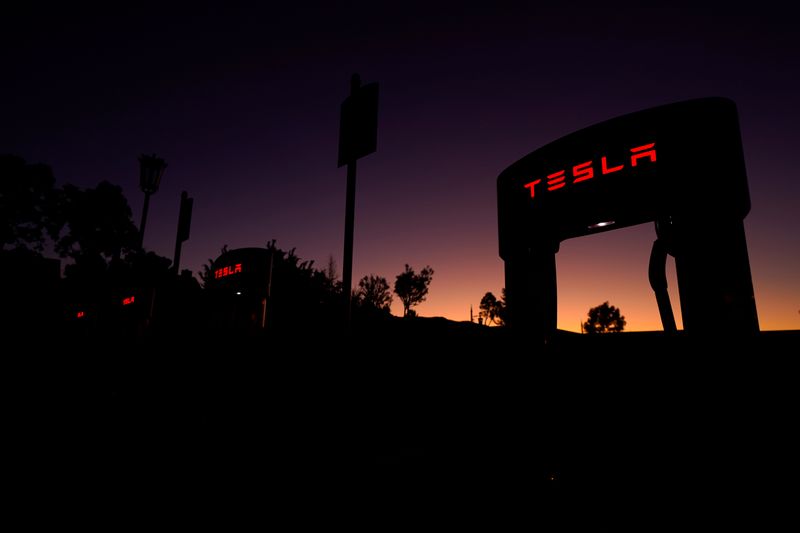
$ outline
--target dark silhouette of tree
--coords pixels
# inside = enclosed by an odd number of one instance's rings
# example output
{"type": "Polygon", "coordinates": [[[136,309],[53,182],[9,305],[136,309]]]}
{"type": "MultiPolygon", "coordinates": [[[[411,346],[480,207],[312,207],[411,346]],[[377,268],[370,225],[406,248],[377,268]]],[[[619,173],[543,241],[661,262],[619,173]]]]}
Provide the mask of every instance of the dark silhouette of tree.
{"type": "Polygon", "coordinates": [[[54,217],[59,194],[54,187],[55,180],[51,168],[42,164],[28,164],[23,158],[12,155],[0,155],[0,250],[10,249],[35,251],[37,254],[42,251],[48,235],[55,240],[60,224],[54,217]]]}
{"type": "Polygon", "coordinates": [[[324,271],[324,275],[327,282],[328,288],[333,294],[337,294],[341,292],[341,282],[339,279],[336,262],[332,255],[329,255],[327,268],[324,271]]]}
{"type": "MultiPolygon", "coordinates": [[[[148,271],[170,263],[168,259],[152,254],[144,254],[138,247],[138,232],[133,222],[131,210],[119,186],[103,181],[96,188],[82,189],[67,183],[60,192],[53,219],[57,220],[59,229],[54,248],[61,257],[73,259],[64,269],[67,290],[77,299],[98,301],[108,299],[114,288],[140,286],[153,280],[151,273],[145,274],[142,270],[146,264],[148,271]]],[[[158,275],[160,280],[165,272],[158,275]]]]}
{"type": "Polygon", "coordinates": [[[393,300],[388,282],[384,277],[373,275],[364,276],[359,282],[358,288],[355,292],[355,300],[360,307],[369,307],[389,313],[392,301],[393,300]]]}
{"type": "Polygon", "coordinates": [[[314,260],[301,260],[296,254],[294,248],[286,252],[278,247],[273,239],[265,246],[272,254],[271,299],[272,325],[283,330],[306,326],[332,324],[334,313],[338,310],[339,300],[330,285],[325,271],[314,268],[314,260]]]}
{"type": "Polygon", "coordinates": [[[58,196],[52,171],[49,166],[29,164],[21,157],[10,155],[0,155],[0,277],[3,281],[0,290],[0,323],[3,330],[20,338],[36,338],[38,343],[54,337],[52,333],[63,318],[63,309],[59,302],[61,274],[59,261],[45,258],[42,253],[57,235],[59,225],[52,217],[58,196]]]}
{"type": "Polygon", "coordinates": [[[329,255],[328,264],[325,270],[326,277],[332,282],[334,282],[338,279],[338,275],[336,262],[332,255],[329,255]]]}
{"type": "Polygon", "coordinates": [[[99,256],[105,260],[119,259],[123,253],[132,252],[138,250],[138,231],[133,222],[131,210],[119,186],[103,181],[95,189],[81,189],[72,185],[64,185],[58,211],[59,221],[63,223],[64,234],[60,235],[55,244],[56,251],[63,257],[70,257],[76,260],[80,257],[99,256]]]}
{"type": "Polygon", "coordinates": [[[480,301],[479,310],[480,308],[480,315],[484,320],[484,324],[488,325],[493,324],[504,325],[505,303],[503,300],[498,300],[491,292],[487,292],[480,301]]]}
{"type": "Polygon", "coordinates": [[[494,322],[496,311],[497,300],[493,293],[487,292],[482,298],[479,305],[479,314],[484,324],[488,325],[494,322]]]}
{"type": "Polygon", "coordinates": [[[427,295],[434,271],[430,266],[426,266],[418,274],[406,263],[405,269],[401,274],[397,275],[394,287],[394,291],[403,303],[404,313],[403,317],[415,316],[416,313],[412,313],[411,308],[417,305],[425,300],[427,295]]]}
{"type": "MultiPolygon", "coordinates": [[[[80,188],[69,184],[57,189],[52,171],[47,165],[31,165],[18,156],[0,155],[0,267],[14,271],[24,270],[27,274],[23,284],[27,294],[12,307],[26,306],[23,316],[38,314],[43,325],[55,309],[63,321],[64,309],[78,309],[89,314],[95,332],[111,335],[132,333],[125,325],[152,324],[153,301],[164,302],[188,296],[197,288],[190,284],[191,273],[184,275],[181,284],[170,269],[171,261],[152,252],[146,253],[139,247],[138,234],[129,205],[120,187],[104,181],[93,188],[80,188]],[[53,251],[65,259],[62,278],[59,260],[43,258],[43,250],[53,251]],[[123,298],[134,297],[143,304],[121,310],[123,298]]],[[[176,322],[171,317],[182,313],[166,311],[164,325],[176,322]]],[[[18,296],[3,294],[12,302],[18,296]]]]}
{"type": "Polygon", "coordinates": [[[123,254],[137,250],[137,230],[133,222],[130,208],[121,188],[104,180],[94,188],[83,189],[68,184],[60,189],[55,189],[53,173],[48,165],[29,165],[20,157],[3,154],[0,158],[0,243],[3,249],[25,248],[41,253],[49,236],[56,252],[62,257],[74,259],[75,263],[98,266],[120,258],[123,254]]]}
{"type": "Polygon", "coordinates": [[[589,334],[602,333],[611,333],[623,331],[626,322],[619,309],[610,305],[607,301],[596,307],[591,308],[588,313],[588,321],[583,324],[584,331],[589,334]]]}

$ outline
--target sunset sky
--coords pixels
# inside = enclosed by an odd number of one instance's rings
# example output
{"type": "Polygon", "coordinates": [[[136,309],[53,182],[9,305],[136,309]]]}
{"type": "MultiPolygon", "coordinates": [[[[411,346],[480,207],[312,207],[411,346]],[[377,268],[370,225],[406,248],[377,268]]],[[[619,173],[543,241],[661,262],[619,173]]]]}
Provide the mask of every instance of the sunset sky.
{"type": "MultiPolygon", "coordinates": [[[[380,85],[378,151],[359,162],[355,225],[354,281],[371,272],[393,280],[407,262],[417,269],[430,265],[435,271],[428,300],[417,308],[420,315],[465,320],[487,290],[499,295],[505,281],[497,241],[496,178],[503,169],[528,153],[572,131],[618,115],[689,98],[724,95],[738,104],[752,204],[745,226],[761,329],[800,329],[800,179],[797,168],[800,54],[794,18],[763,3],[744,8],[639,7],[560,2],[551,8],[535,8],[525,3],[372,3],[348,3],[348,8],[316,2],[68,3],[33,3],[4,12],[0,51],[3,66],[0,105],[0,151],[51,165],[59,183],[93,186],[104,179],[123,187],[138,226],[144,197],[138,188],[138,154],[154,152],[168,161],[161,188],[151,199],[144,247],[172,258],[181,190],[195,199],[191,239],[184,244],[181,266],[196,271],[223,247],[262,246],[271,240],[324,267],[331,255],[342,269],[346,169],[337,167],[339,109],[352,73],[380,85]]],[[[655,231],[648,224],[564,242],[558,256],[559,328],[577,331],[589,307],[608,301],[622,310],[632,331],[661,329],[657,306],[647,280],[647,265],[655,231]]],[[[671,262],[670,292],[681,327],[677,290],[671,262]]]]}

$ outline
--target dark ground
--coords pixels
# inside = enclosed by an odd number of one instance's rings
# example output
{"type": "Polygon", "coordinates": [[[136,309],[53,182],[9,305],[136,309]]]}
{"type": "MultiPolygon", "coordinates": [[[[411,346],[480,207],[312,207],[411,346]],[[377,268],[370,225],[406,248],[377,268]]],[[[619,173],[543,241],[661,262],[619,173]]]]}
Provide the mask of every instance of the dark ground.
{"type": "Polygon", "coordinates": [[[343,339],[323,332],[259,338],[212,337],[199,334],[192,339],[148,339],[138,341],[71,339],[69,348],[43,339],[37,345],[50,348],[12,355],[13,367],[7,375],[6,477],[21,503],[32,504],[31,520],[57,512],[86,521],[108,512],[119,526],[155,512],[179,520],[209,516],[256,517],[263,525],[288,516],[297,529],[310,521],[383,527],[432,513],[446,524],[484,520],[496,527],[505,521],[526,525],[589,524],[602,530],[638,520],[661,525],[685,515],[716,525],[749,517],[767,521],[796,507],[798,389],[794,361],[800,353],[800,332],[771,332],[754,339],[724,342],[639,333],[592,337],[563,333],[547,346],[528,345],[503,331],[435,319],[386,322],[343,339]]]}

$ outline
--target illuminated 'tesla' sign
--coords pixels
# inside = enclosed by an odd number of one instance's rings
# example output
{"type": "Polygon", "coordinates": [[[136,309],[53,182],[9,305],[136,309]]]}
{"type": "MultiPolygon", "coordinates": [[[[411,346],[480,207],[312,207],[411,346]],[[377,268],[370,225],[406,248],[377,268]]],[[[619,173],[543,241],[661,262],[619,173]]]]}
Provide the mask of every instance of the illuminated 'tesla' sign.
{"type": "Polygon", "coordinates": [[[728,331],[735,335],[758,330],[743,220],[751,208],[736,104],[727,98],[703,98],[664,105],[615,118],[575,132],[539,148],[506,168],[497,178],[499,251],[505,265],[509,325],[548,335],[556,330],[557,294],[555,256],[563,240],[595,233],[655,221],[659,247],[674,257],[684,330],[728,331]]]}
{"type": "Polygon", "coordinates": [[[235,263],[237,264],[222,267],[215,269],[214,274],[214,278],[218,279],[243,272],[242,271],[242,263],[235,263]]]}
{"type": "MultiPolygon", "coordinates": [[[[559,170],[546,176],[546,190],[551,192],[565,187],[567,183],[576,184],[596,177],[595,161],[590,160],[571,167],[571,181],[567,181],[565,170],[559,170]]],[[[630,167],[637,167],[639,160],[646,159],[654,163],[656,162],[656,155],[655,142],[630,149],[630,167]]],[[[609,174],[622,171],[626,166],[624,162],[617,165],[609,164],[606,155],[600,157],[599,175],[603,176],[609,174]]],[[[529,189],[531,198],[535,198],[536,186],[542,183],[542,178],[524,184],[524,188],[529,189]]]]}

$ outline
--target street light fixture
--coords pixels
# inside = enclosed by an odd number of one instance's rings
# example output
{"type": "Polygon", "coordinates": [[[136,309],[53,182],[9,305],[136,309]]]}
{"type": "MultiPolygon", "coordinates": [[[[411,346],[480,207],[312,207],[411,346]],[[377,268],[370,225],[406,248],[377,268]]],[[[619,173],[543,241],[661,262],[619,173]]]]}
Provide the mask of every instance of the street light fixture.
{"type": "Polygon", "coordinates": [[[147,216],[148,212],[150,195],[155,193],[158,190],[162,176],[167,165],[164,159],[160,158],[155,155],[143,155],[139,155],[140,169],[140,188],[145,195],[142,218],[140,228],[139,242],[140,248],[143,248],[143,242],[147,216]]]}

